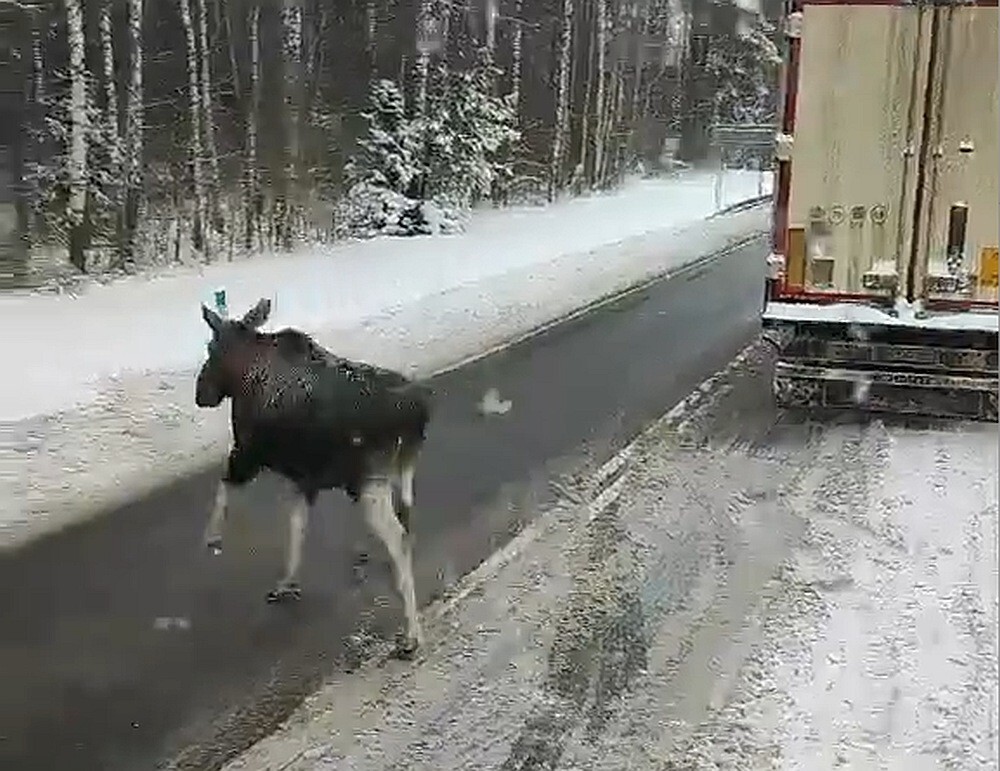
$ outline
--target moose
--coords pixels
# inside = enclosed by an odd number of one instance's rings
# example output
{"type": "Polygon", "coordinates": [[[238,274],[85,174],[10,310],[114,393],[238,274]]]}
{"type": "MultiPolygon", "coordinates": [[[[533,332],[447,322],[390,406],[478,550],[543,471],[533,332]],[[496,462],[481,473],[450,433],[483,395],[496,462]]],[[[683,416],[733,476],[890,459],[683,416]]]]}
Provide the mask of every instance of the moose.
{"type": "Polygon", "coordinates": [[[196,376],[195,401],[199,408],[216,408],[228,397],[231,401],[232,444],[205,532],[205,547],[219,554],[231,487],[249,484],[265,467],[293,483],[299,496],[289,515],[290,532],[284,575],[265,599],[272,603],[296,600],[302,596],[298,577],[309,514],[321,490],[341,489],[363,509],[366,522],[387,548],[405,615],[405,627],[396,641],[396,655],[410,659],[421,644],[422,635],[416,607],[410,526],[415,468],[430,417],[432,392],[428,387],[397,372],[342,358],[327,350],[303,332],[288,327],[270,334],[259,331],[269,318],[271,302],[263,298],[239,320],[225,319],[202,304],[202,316],[212,333],[207,359],[196,376]]]}

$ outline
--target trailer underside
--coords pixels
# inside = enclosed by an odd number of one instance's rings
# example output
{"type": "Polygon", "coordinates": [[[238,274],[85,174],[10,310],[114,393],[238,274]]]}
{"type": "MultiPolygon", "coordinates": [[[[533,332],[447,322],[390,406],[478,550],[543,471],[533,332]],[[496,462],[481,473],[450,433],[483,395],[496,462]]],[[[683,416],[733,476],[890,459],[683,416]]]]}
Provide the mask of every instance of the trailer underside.
{"type": "Polygon", "coordinates": [[[988,328],[990,317],[985,314],[983,327],[936,326],[924,320],[910,324],[888,318],[884,324],[865,318],[816,318],[816,314],[775,313],[769,308],[762,321],[779,353],[773,380],[774,395],[779,406],[799,408],[838,408],[996,422],[998,395],[998,330],[988,328]]]}

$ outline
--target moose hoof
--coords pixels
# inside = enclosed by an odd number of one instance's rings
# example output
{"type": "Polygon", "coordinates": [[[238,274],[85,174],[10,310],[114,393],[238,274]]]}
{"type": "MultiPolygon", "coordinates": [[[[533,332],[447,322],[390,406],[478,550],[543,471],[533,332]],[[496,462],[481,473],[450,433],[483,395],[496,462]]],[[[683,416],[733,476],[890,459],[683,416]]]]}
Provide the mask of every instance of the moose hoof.
{"type": "Polygon", "coordinates": [[[205,546],[209,553],[216,557],[222,553],[222,540],[220,536],[215,538],[211,538],[206,541],[205,546]]]}
{"type": "Polygon", "coordinates": [[[415,657],[420,645],[418,638],[411,636],[401,635],[397,637],[393,654],[395,658],[405,661],[412,661],[415,657]]]}
{"type": "Polygon", "coordinates": [[[280,585],[266,594],[266,601],[271,604],[297,601],[301,599],[301,588],[296,584],[280,585]]]}

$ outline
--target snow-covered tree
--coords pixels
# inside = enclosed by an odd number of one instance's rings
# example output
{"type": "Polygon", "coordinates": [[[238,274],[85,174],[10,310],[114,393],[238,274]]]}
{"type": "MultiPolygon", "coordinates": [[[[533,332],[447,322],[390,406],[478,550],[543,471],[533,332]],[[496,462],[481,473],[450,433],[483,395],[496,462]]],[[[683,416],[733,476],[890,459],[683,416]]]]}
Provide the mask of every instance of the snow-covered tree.
{"type": "Polygon", "coordinates": [[[708,55],[707,68],[713,75],[716,84],[714,110],[716,121],[724,123],[763,123],[775,119],[777,70],[781,62],[780,54],[774,40],[775,30],[766,20],[760,20],[746,33],[723,36],[714,41],[708,55]]]}
{"type": "Polygon", "coordinates": [[[425,152],[427,178],[424,192],[441,204],[463,210],[488,197],[496,185],[505,183],[513,176],[509,150],[519,137],[514,95],[496,96],[492,86],[500,72],[491,62],[488,52],[483,50],[476,67],[460,72],[442,72],[443,87],[421,130],[422,137],[426,143],[425,152]]]}
{"type": "Polygon", "coordinates": [[[397,84],[386,79],[375,82],[371,88],[369,110],[363,114],[368,123],[367,133],[358,141],[358,151],[345,168],[349,189],[341,215],[340,230],[353,236],[368,237],[379,234],[410,235],[455,230],[461,214],[511,176],[509,148],[518,137],[515,113],[511,97],[494,95],[492,87],[497,72],[484,53],[477,65],[467,71],[451,72],[443,62],[428,80],[433,86],[425,116],[408,121],[403,94],[397,84]]]}
{"type": "Polygon", "coordinates": [[[372,84],[369,96],[369,109],[362,114],[368,124],[367,133],[358,140],[358,153],[346,164],[345,173],[348,184],[348,191],[338,216],[338,228],[343,234],[359,237],[372,237],[380,234],[406,235],[430,231],[418,215],[420,203],[411,197],[413,184],[421,173],[420,146],[417,133],[406,115],[404,97],[398,84],[382,78],[372,84]]]}

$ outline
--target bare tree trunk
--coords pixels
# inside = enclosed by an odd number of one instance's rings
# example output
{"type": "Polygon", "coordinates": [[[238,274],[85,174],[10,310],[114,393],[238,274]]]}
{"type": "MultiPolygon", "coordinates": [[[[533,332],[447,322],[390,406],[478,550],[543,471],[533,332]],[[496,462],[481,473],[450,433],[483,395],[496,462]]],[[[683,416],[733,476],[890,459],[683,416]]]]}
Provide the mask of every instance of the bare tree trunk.
{"type": "Polygon", "coordinates": [[[641,90],[645,65],[645,45],[649,34],[650,20],[650,12],[649,1],[645,0],[638,24],[637,44],[635,56],[634,79],[632,85],[632,90],[629,117],[630,140],[631,154],[636,157],[643,154],[642,150],[643,124],[645,120],[645,104],[648,104],[648,98],[645,103],[641,98],[641,90]]]}
{"type": "Polygon", "coordinates": [[[105,97],[106,119],[110,136],[109,154],[112,160],[112,172],[115,179],[120,179],[120,141],[121,131],[114,57],[112,7],[110,0],[106,0],[101,8],[99,25],[102,54],[105,97]]]}
{"type": "Polygon", "coordinates": [[[624,63],[622,59],[615,66],[613,86],[613,105],[611,114],[608,124],[606,144],[606,162],[605,184],[612,184],[619,180],[619,176],[622,170],[621,160],[622,148],[621,141],[625,101],[624,75],[623,71],[624,63]]]}
{"type": "Polygon", "coordinates": [[[581,132],[579,161],[578,166],[581,184],[585,184],[588,179],[588,166],[591,137],[592,105],[592,94],[594,90],[594,74],[595,70],[594,57],[596,42],[596,25],[590,25],[589,43],[586,53],[586,74],[584,80],[584,102],[581,114],[581,132]]]}
{"type": "Polygon", "coordinates": [[[69,258],[72,265],[82,272],[86,271],[86,250],[88,246],[88,231],[87,140],[90,129],[88,106],[88,76],[85,58],[84,20],[81,0],[65,0],[69,54],[70,100],[70,132],[68,168],[69,190],[67,213],[69,228],[69,258]]]}
{"type": "MultiPolygon", "coordinates": [[[[240,77],[234,32],[231,13],[235,10],[232,3],[228,3],[222,15],[222,22],[225,26],[225,33],[227,40],[227,45],[234,93],[242,97],[243,93],[242,82],[240,77]]],[[[217,9],[222,3],[222,0],[216,0],[216,5],[217,9]]]]}
{"type": "Polygon", "coordinates": [[[635,58],[635,71],[631,99],[630,120],[631,118],[633,133],[636,128],[636,122],[639,116],[642,77],[645,66],[645,49],[646,41],[649,35],[650,19],[650,13],[649,0],[644,0],[641,16],[638,22],[637,44],[635,58]]]}
{"type": "Polygon", "coordinates": [[[107,145],[109,165],[109,174],[113,187],[109,195],[118,213],[118,238],[120,244],[123,221],[121,216],[123,163],[121,128],[114,56],[112,8],[111,0],[105,0],[100,10],[99,26],[102,55],[105,98],[105,121],[107,128],[107,145]]]}
{"type": "Polygon", "coordinates": [[[485,5],[485,11],[486,17],[485,21],[486,33],[485,45],[487,62],[491,67],[495,60],[496,25],[499,15],[498,0],[486,0],[485,5]]]}
{"type": "Polygon", "coordinates": [[[416,76],[417,80],[417,96],[415,108],[415,117],[422,118],[426,113],[430,62],[430,58],[433,47],[433,35],[437,33],[431,10],[431,0],[420,0],[418,16],[416,76]]]}
{"type": "Polygon", "coordinates": [[[203,157],[201,119],[201,104],[199,92],[197,47],[190,5],[190,0],[179,0],[182,22],[184,27],[186,40],[190,120],[191,126],[191,154],[196,208],[192,235],[193,247],[200,251],[207,252],[204,234],[204,229],[206,222],[206,205],[205,186],[202,163],[203,157]]]}
{"type": "Polygon", "coordinates": [[[122,261],[126,267],[135,264],[139,218],[144,207],[143,140],[144,109],[143,76],[143,0],[128,0],[129,80],[127,92],[125,152],[126,156],[124,209],[122,243],[122,261]]]}
{"type": "MultiPolygon", "coordinates": [[[[46,20],[42,13],[34,13],[32,17],[32,101],[33,107],[32,122],[36,129],[40,129],[44,124],[47,113],[45,81],[45,52],[43,38],[45,34],[46,20]]],[[[44,133],[39,130],[34,137],[31,149],[32,172],[30,197],[32,222],[28,231],[40,235],[45,230],[45,207],[39,175],[41,171],[40,167],[47,154],[44,139],[44,133]]]]}
{"type": "Polygon", "coordinates": [[[595,153],[594,174],[593,178],[595,186],[603,186],[609,126],[609,109],[607,87],[607,54],[609,19],[608,14],[608,0],[598,0],[598,20],[597,25],[598,35],[597,52],[598,64],[597,123],[597,135],[595,153]]]}
{"type": "Polygon", "coordinates": [[[446,2],[443,6],[439,6],[438,11],[441,15],[440,20],[440,37],[439,56],[446,72],[450,67],[450,47],[452,28],[452,15],[455,9],[454,5],[446,2]]]}
{"type": "Polygon", "coordinates": [[[365,9],[366,11],[366,51],[368,58],[371,79],[374,80],[377,76],[378,51],[377,42],[378,21],[376,0],[367,0],[365,9]]]}
{"type": "Polygon", "coordinates": [[[248,251],[259,247],[260,221],[263,209],[259,178],[258,141],[258,119],[260,107],[260,45],[259,30],[260,7],[255,5],[250,9],[248,21],[248,31],[251,63],[250,82],[251,93],[246,118],[245,204],[246,227],[245,246],[248,251]]]}
{"type": "MultiPolygon", "coordinates": [[[[211,3],[212,18],[211,35],[208,36],[212,46],[203,46],[203,50],[208,52],[209,63],[214,62],[217,50],[224,35],[229,41],[228,28],[228,15],[223,8],[224,0],[203,0],[206,5],[205,17],[207,20],[207,3],[211,3]]],[[[233,45],[227,45],[227,54],[229,59],[232,94],[238,94],[237,79],[237,70],[233,45]]],[[[219,90],[218,83],[216,83],[216,94],[219,90]]]]}
{"type": "Polygon", "coordinates": [[[520,124],[521,109],[520,100],[521,94],[523,29],[522,0],[516,0],[515,7],[516,18],[514,22],[515,26],[512,44],[512,58],[511,91],[513,105],[518,124],[520,124]]]}
{"type": "Polygon", "coordinates": [[[291,249],[293,237],[292,227],[299,210],[292,202],[298,195],[298,172],[301,149],[300,127],[303,18],[302,7],[294,0],[284,0],[282,7],[282,25],[285,116],[286,120],[285,143],[285,172],[281,182],[277,213],[278,239],[284,249],[291,249]]]}
{"type": "Polygon", "coordinates": [[[220,204],[220,182],[219,165],[215,134],[215,125],[211,92],[212,77],[211,72],[211,55],[208,44],[208,13],[207,0],[200,0],[198,32],[200,40],[200,64],[201,76],[200,80],[202,124],[209,171],[208,196],[208,205],[214,230],[221,233],[224,227],[220,204]]]}
{"type": "Polygon", "coordinates": [[[569,88],[572,46],[572,37],[574,18],[574,0],[563,0],[562,31],[560,47],[558,85],[555,122],[552,142],[548,194],[549,202],[554,201],[562,186],[563,163],[569,130],[569,88]]]}

